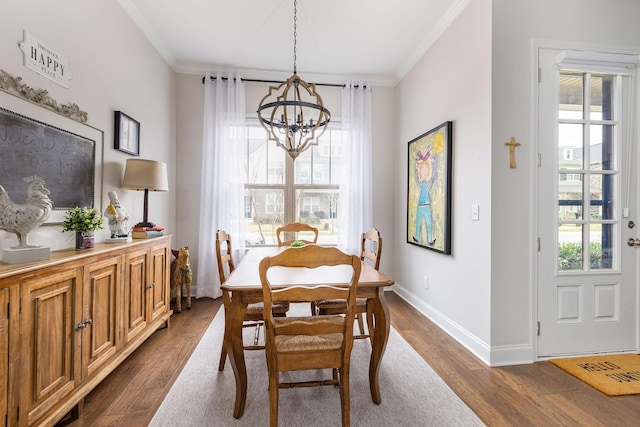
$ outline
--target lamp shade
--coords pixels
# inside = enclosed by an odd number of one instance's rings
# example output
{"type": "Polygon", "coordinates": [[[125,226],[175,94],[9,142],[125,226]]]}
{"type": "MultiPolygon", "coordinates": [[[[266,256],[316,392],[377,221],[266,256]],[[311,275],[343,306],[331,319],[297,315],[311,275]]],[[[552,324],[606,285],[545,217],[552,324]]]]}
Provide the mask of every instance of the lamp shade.
{"type": "Polygon", "coordinates": [[[126,167],[122,185],[125,188],[134,190],[165,191],[169,191],[168,183],[166,163],[158,161],[139,159],[127,159],[126,167]]]}

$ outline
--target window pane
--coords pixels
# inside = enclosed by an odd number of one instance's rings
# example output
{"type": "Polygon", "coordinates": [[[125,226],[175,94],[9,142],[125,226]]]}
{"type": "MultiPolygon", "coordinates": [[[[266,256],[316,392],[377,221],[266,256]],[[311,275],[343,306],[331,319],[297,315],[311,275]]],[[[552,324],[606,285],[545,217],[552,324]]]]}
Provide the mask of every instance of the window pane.
{"type": "Polygon", "coordinates": [[[337,244],[338,237],[337,214],[337,206],[339,190],[327,189],[300,189],[296,191],[296,219],[297,221],[309,224],[319,229],[318,244],[327,245],[333,245],[337,244]]]}
{"type": "Polygon", "coordinates": [[[294,164],[295,170],[295,185],[337,185],[340,178],[340,167],[343,155],[342,144],[342,131],[334,129],[328,129],[320,138],[317,146],[313,146],[309,149],[299,155],[294,164]]]}
{"type": "Polygon", "coordinates": [[[266,137],[267,135],[263,128],[248,127],[248,148],[247,153],[248,157],[247,178],[247,183],[266,183],[266,169],[264,165],[266,161],[266,137]]]}
{"type": "Polygon", "coordinates": [[[614,256],[613,249],[613,236],[614,226],[611,224],[591,224],[590,229],[590,251],[589,255],[590,261],[590,267],[592,270],[605,269],[611,269],[613,266],[614,256]]]}
{"type": "Polygon", "coordinates": [[[593,120],[613,120],[613,97],[613,76],[591,76],[591,95],[590,118],[593,120]]]}
{"type": "Polygon", "coordinates": [[[285,169],[285,152],[276,146],[274,142],[266,140],[267,135],[264,129],[257,127],[249,127],[247,183],[256,184],[283,184],[285,179],[284,173],[285,169]]]}
{"type": "Polygon", "coordinates": [[[590,204],[589,215],[590,219],[597,220],[601,219],[606,220],[614,219],[615,185],[615,177],[611,175],[592,174],[590,181],[590,188],[589,192],[590,196],[590,204]]]}
{"type": "Polygon", "coordinates": [[[331,172],[330,182],[334,185],[338,185],[341,178],[343,161],[345,152],[344,142],[343,135],[343,131],[339,130],[331,130],[331,167],[330,174],[331,172]]]}
{"type": "Polygon", "coordinates": [[[578,219],[582,219],[583,195],[583,188],[582,183],[584,175],[575,173],[571,174],[560,173],[559,175],[558,187],[558,219],[561,221],[569,221],[578,219]]]}
{"type": "Polygon", "coordinates": [[[275,230],[283,224],[284,216],[284,191],[275,189],[251,189],[246,191],[246,198],[250,199],[253,210],[253,215],[251,219],[245,222],[245,230],[246,240],[248,245],[262,244],[273,245],[278,244],[275,235],[275,230]]]}
{"type": "Polygon", "coordinates": [[[582,224],[564,224],[559,226],[558,238],[558,270],[562,271],[573,270],[583,270],[583,241],[582,224]]]}
{"type": "Polygon", "coordinates": [[[614,129],[612,125],[590,125],[590,169],[595,170],[612,170],[616,168],[615,159],[615,147],[613,143],[613,133],[614,129]]]}
{"type": "Polygon", "coordinates": [[[559,82],[560,85],[559,90],[560,101],[559,99],[559,119],[583,119],[583,78],[581,74],[561,74],[559,82]]]}
{"type": "Polygon", "coordinates": [[[560,169],[583,169],[583,124],[561,124],[559,126],[559,138],[558,142],[559,154],[559,165],[560,169]]]}

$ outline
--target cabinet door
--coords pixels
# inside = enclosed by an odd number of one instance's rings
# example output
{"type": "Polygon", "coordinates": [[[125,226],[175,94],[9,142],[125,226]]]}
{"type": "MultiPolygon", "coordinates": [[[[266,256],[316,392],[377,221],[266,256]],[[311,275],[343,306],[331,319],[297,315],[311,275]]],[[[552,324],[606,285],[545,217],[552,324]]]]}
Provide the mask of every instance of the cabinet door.
{"type": "Polygon", "coordinates": [[[146,328],[149,314],[147,308],[146,288],[148,283],[147,276],[147,262],[148,248],[143,248],[126,254],[125,263],[124,292],[124,306],[123,304],[124,318],[123,327],[125,343],[130,341],[146,328]]]}
{"type": "Polygon", "coordinates": [[[21,287],[22,312],[21,316],[21,330],[23,341],[22,352],[23,356],[21,370],[25,375],[20,380],[22,385],[21,394],[20,419],[24,421],[25,414],[30,425],[73,390],[80,380],[80,335],[76,328],[76,319],[82,319],[82,268],[58,269],[54,268],[23,281],[21,287]]]}
{"type": "Polygon", "coordinates": [[[90,375],[116,353],[117,345],[117,336],[118,326],[116,309],[120,275],[119,268],[120,257],[113,257],[105,260],[93,263],[85,267],[84,276],[83,305],[83,317],[81,321],[85,327],[82,331],[82,357],[83,379],[90,375]]]}
{"type": "Polygon", "coordinates": [[[0,291],[0,421],[8,418],[9,370],[9,288],[2,288],[0,291]]]}
{"type": "Polygon", "coordinates": [[[169,281],[170,269],[169,248],[168,243],[151,247],[150,254],[149,268],[150,266],[149,277],[151,280],[149,289],[150,308],[151,312],[149,321],[152,321],[169,311],[170,305],[170,285],[169,281]]]}

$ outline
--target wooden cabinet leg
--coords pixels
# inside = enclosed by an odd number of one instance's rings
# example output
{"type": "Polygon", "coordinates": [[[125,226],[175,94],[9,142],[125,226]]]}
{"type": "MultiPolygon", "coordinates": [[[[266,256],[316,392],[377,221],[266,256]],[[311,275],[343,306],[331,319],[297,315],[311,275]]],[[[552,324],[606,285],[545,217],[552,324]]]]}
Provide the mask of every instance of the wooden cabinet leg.
{"type": "Polygon", "coordinates": [[[84,399],[83,397],[71,411],[71,420],[75,420],[79,419],[83,412],[84,404],[84,399]]]}

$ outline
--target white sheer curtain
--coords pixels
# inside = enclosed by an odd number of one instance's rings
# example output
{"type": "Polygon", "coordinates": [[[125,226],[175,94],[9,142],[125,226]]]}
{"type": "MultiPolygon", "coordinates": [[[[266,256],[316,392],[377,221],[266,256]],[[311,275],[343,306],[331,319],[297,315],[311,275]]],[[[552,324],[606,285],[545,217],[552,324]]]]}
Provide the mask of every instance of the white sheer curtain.
{"type": "Polygon", "coordinates": [[[361,234],[373,226],[372,180],[371,99],[371,89],[369,84],[362,82],[347,82],[342,90],[342,128],[346,137],[344,175],[340,183],[339,206],[339,246],[354,254],[359,253],[361,234]]]}
{"type": "Polygon", "coordinates": [[[223,229],[232,235],[234,250],[244,249],[244,239],[241,224],[244,213],[244,171],[243,161],[246,141],[245,115],[246,117],[245,85],[242,81],[240,75],[223,75],[218,73],[213,81],[207,72],[204,87],[205,95],[201,182],[201,195],[196,286],[196,297],[219,298],[221,293],[215,250],[215,234],[218,229],[223,229]]]}

